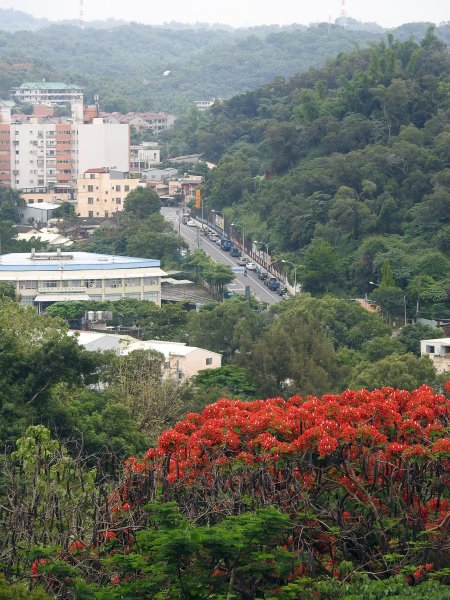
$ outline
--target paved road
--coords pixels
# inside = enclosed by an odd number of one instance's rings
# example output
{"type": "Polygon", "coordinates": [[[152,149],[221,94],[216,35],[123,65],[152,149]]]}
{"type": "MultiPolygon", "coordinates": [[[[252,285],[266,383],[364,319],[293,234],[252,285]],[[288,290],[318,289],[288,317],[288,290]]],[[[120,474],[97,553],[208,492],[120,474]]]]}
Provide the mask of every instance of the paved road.
{"type": "MultiPolygon", "coordinates": [[[[206,237],[201,235],[199,228],[186,226],[181,222],[175,208],[162,207],[161,213],[167,221],[172,222],[174,228],[188,243],[190,248],[194,250],[199,247],[203,249],[209,256],[217,262],[231,266],[236,266],[236,259],[231,257],[228,252],[222,251],[218,245],[211,241],[206,237]]],[[[280,301],[281,297],[267,288],[254,272],[248,271],[246,276],[240,274],[236,274],[236,278],[232,283],[228,285],[228,289],[233,290],[239,293],[244,293],[246,285],[250,286],[251,291],[257,299],[269,304],[274,304],[280,301]]]]}

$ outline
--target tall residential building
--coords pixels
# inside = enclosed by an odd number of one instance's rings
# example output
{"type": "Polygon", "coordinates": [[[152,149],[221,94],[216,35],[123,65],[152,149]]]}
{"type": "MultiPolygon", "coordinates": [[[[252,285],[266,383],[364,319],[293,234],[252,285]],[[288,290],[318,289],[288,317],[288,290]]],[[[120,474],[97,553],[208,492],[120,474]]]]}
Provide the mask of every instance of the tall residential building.
{"type": "Polygon", "coordinates": [[[12,183],[11,162],[11,135],[10,130],[11,110],[15,102],[0,100],[0,185],[11,187],[12,183]]]}
{"type": "Polygon", "coordinates": [[[37,104],[41,104],[49,106],[58,106],[66,105],[73,102],[79,102],[83,103],[83,90],[78,86],[72,85],[68,85],[62,82],[49,82],[43,81],[41,82],[25,82],[19,87],[13,88],[12,92],[12,96],[18,103],[37,104]]]}
{"type": "Polygon", "coordinates": [[[88,169],[77,182],[77,206],[76,210],[79,216],[85,218],[103,217],[105,218],[109,217],[114,213],[123,210],[124,201],[129,192],[142,185],[138,179],[130,179],[126,173],[103,168],[98,169],[88,169]]]}
{"type": "Polygon", "coordinates": [[[88,124],[82,122],[83,114],[79,103],[72,103],[72,119],[31,117],[24,122],[15,122],[10,108],[0,105],[0,182],[24,192],[53,190],[62,193],[75,192],[77,176],[90,168],[110,168],[128,172],[130,157],[130,135],[129,126],[125,124],[108,124],[96,117],[88,124]]]}

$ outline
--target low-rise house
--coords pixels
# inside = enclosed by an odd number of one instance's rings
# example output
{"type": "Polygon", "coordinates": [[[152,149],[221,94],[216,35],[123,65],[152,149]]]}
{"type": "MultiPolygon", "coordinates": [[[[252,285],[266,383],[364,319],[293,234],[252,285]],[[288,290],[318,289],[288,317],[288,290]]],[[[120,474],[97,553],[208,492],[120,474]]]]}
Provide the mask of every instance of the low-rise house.
{"type": "Polygon", "coordinates": [[[178,169],[174,168],[170,168],[160,169],[154,168],[143,171],[142,176],[146,179],[150,181],[164,182],[171,178],[178,176],[178,169]]]}
{"type": "Polygon", "coordinates": [[[112,350],[118,355],[126,355],[138,350],[152,350],[158,352],[164,356],[164,371],[165,377],[180,381],[194,376],[201,370],[217,368],[221,366],[222,355],[202,348],[188,346],[184,343],[155,340],[142,341],[127,335],[112,333],[106,333],[94,331],[72,331],[71,335],[77,335],[79,343],[90,351],[99,351],[112,350]]]}
{"type": "Polygon", "coordinates": [[[41,202],[36,204],[29,204],[25,206],[17,206],[15,210],[20,223],[25,224],[36,223],[43,224],[47,224],[48,222],[53,216],[54,211],[60,207],[61,204],[45,202],[41,202]]]}
{"type": "Polygon", "coordinates": [[[438,373],[450,371],[450,337],[445,338],[421,340],[421,355],[429,357],[433,363],[438,373]]]}
{"type": "Polygon", "coordinates": [[[53,249],[72,246],[73,242],[72,240],[64,236],[54,228],[49,229],[47,228],[37,229],[33,228],[25,233],[18,233],[15,237],[16,240],[29,242],[36,240],[42,243],[49,249],[53,249]]]}

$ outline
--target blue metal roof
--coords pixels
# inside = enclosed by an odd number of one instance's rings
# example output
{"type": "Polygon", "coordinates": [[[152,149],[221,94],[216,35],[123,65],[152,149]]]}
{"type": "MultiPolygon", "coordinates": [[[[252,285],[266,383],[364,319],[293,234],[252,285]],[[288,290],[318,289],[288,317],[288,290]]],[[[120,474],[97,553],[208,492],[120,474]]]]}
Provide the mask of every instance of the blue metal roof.
{"type": "Polygon", "coordinates": [[[160,261],[155,259],[150,259],[83,252],[63,252],[59,253],[53,252],[37,252],[35,253],[14,253],[0,256],[0,272],[11,271],[59,271],[62,269],[66,271],[89,270],[118,269],[126,269],[160,267],[160,261]]]}

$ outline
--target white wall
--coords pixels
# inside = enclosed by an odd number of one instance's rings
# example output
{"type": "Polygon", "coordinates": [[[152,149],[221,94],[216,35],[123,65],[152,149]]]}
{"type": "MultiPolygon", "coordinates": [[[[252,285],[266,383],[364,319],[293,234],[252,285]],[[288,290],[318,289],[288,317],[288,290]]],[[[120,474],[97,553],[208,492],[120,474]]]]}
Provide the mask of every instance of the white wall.
{"type": "Polygon", "coordinates": [[[129,126],[124,124],[109,124],[101,122],[95,118],[93,124],[78,124],[78,172],[80,175],[89,169],[106,167],[109,168],[114,168],[120,171],[128,172],[130,167],[129,165],[130,155],[130,143],[129,126]]]}

